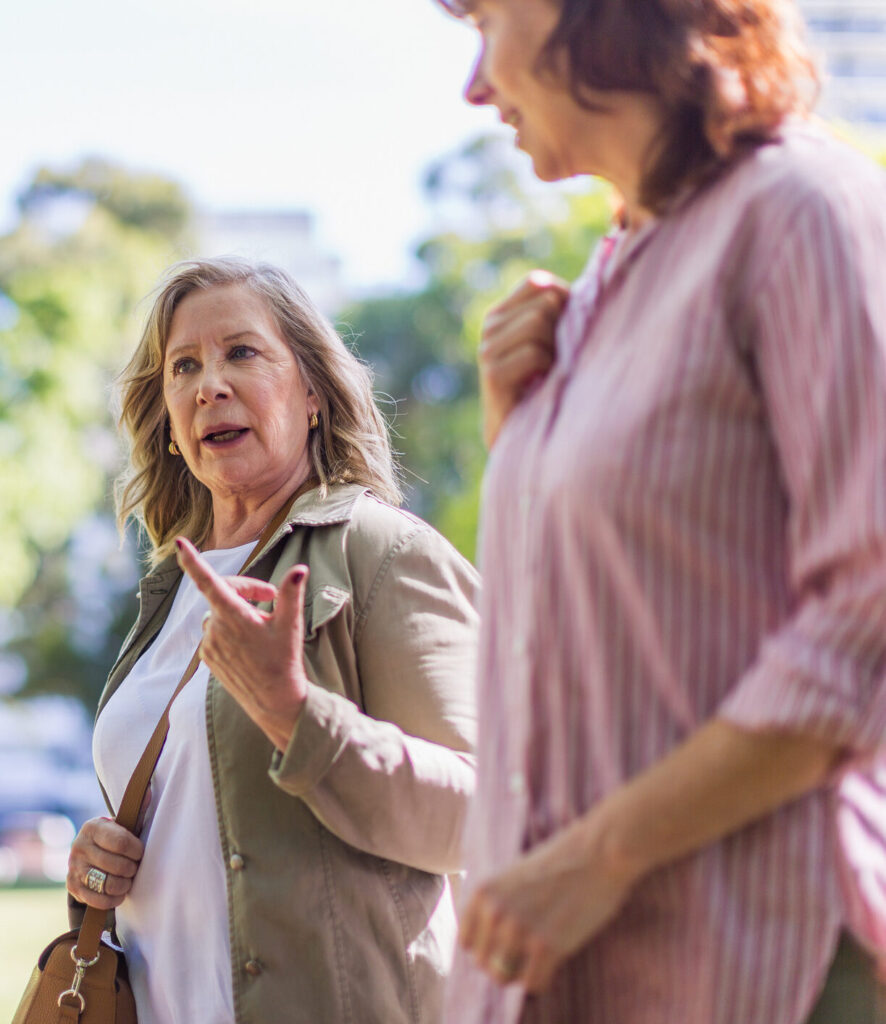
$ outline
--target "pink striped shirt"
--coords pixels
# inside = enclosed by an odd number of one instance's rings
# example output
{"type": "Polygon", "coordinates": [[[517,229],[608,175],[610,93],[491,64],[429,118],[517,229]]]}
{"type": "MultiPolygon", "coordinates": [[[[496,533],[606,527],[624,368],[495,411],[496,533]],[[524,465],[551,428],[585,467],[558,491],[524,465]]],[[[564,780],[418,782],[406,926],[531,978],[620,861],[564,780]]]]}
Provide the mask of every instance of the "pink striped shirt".
{"type": "Polygon", "coordinates": [[[841,928],[851,926],[870,945],[886,949],[886,788],[876,784],[886,750],[886,180],[879,169],[811,127],[791,126],[781,141],[760,150],[631,239],[620,239],[604,270],[599,252],[576,284],[559,326],[555,369],[510,418],[488,463],[481,550],[484,586],[478,791],[467,830],[469,877],[479,881],[579,816],[603,795],[655,762],[713,715],[752,729],[782,727],[826,738],[847,749],[852,768],[839,780],[724,840],[647,877],[617,918],[562,970],[549,994],[525,1000],[519,987],[498,988],[460,955],[450,989],[451,1024],[801,1024],[822,985],[841,928]]]}

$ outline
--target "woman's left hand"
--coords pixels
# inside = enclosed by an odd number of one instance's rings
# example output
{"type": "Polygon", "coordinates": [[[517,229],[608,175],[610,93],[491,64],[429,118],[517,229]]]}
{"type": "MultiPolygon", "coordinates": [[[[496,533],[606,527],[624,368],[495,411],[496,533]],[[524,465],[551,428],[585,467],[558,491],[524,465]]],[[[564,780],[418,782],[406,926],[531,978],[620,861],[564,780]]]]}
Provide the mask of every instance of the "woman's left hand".
{"type": "Polygon", "coordinates": [[[179,563],[207,600],[211,611],[204,621],[201,657],[212,673],[279,750],[285,749],[306,698],[309,684],[303,665],[303,602],[308,570],[306,566],[296,566],[288,572],[279,587],[247,577],[219,577],[188,540],[178,538],[179,563]],[[275,602],[274,612],[268,614],[253,606],[252,601],[275,602]]]}
{"type": "Polygon", "coordinates": [[[592,809],[498,875],[481,884],[468,903],[461,917],[460,941],[485,971],[501,983],[520,982],[529,992],[543,991],[563,962],[590,941],[618,912],[636,883],[652,871],[729,835],[825,782],[846,752],[829,741],[780,729],[756,732],[715,717],[701,726],[670,753],[596,803],[592,809]]]}
{"type": "Polygon", "coordinates": [[[587,820],[579,820],[529,852],[508,869],[478,886],[462,912],[459,943],[474,956],[478,966],[501,984],[519,982],[530,992],[544,991],[563,962],[580,949],[615,916],[629,894],[634,878],[614,869],[590,837],[587,820]]]}

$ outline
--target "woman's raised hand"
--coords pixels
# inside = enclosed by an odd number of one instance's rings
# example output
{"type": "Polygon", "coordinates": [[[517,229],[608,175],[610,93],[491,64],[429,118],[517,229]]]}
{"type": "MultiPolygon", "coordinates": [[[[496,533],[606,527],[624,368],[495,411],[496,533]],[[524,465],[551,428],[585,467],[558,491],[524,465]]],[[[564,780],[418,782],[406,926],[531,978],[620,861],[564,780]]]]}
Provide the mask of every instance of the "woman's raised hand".
{"type": "Polygon", "coordinates": [[[130,890],[144,851],[143,842],[125,828],[109,818],[100,817],[89,820],[82,826],[71,847],[66,884],[68,890],[78,901],[103,910],[109,910],[120,905],[130,890]]]}
{"type": "Polygon", "coordinates": [[[569,295],[568,284],[545,271],[535,270],[507,298],[490,310],[485,319],[479,354],[480,383],[483,408],[484,438],[488,448],[492,447],[505,420],[524,395],[531,383],[547,374],[555,355],[555,328],[569,295]]]}
{"type": "Polygon", "coordinates": [[[201,657],[212,673],[272,742],[281,750],[286,748],[308,692],[308,682],[303,663],[303,602],[308,570],[306,566],[296,566],[289,570],[279,586],[246,577],[222,577],[215,573],[189,541],[178,538],[179,563],[208,601],[210,612],[204,621],[201,657]],[[250,601],[275,602],[273,613],[261,612],[250,601]]]}

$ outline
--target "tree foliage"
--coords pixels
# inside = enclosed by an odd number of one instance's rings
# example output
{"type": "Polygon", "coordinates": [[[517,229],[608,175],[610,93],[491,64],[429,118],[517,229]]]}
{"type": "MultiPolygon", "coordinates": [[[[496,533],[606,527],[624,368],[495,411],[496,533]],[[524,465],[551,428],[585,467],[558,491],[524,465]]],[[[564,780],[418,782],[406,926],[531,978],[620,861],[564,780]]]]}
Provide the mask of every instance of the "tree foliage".
{"type": "Polygon", "coordinates": [[[0,565],[0,606],[13,606],[33,580],[43,552],[54,550],[67,539],[74,525],[106,499],[108,470],[116,463],[116,446],[108,415],[108,390],[111,374],[121,366],[132,338],[134,309],[173,254],[186,221],[187,202],[175,185],[131,174],[104,163],[89,161],[71,171],[39,170],[20,198],[20,219],[13,231],[0,239],[0,457],[0,565]]]}
{"type": "Polygon", "coordinates": [[[6,659],[21,658],[27,666],[26,692],[72,692],[92,705],[126,618],[131,618],[134,576],[132,551],[121,561],[116,542],[105,543],[93,561],[71,557],[93,534],[110,532],[109,478],[119,466],[119,450],[109,408],[111,378],[125,361],[136,331],[136,307],[177,251],[189,221],[189,204],[179,187],[150,175],[137,175],[105,162],[90,159],[72,169],[42,168],[19,196],[19,223],[0,240],[0,559],[0,580],[0,627],[7,636],[6,659]]]}
{"type": "Polygon", "coordinates": [[[571,281],[577,276],[612,216],[608,192],[592,185],[585,194],[554,193],[544,198],[524,185],[510,153],[495,138],[478,140],[429,169],[425,183],[428,200],[445,211],[445,218],[459,227],[429,237],[415,253],[425,271],[426,285],[415,293],[378,296],[352,306],[342,317],[355,336],[360,354],[374,365],[379,389],[390,397],[394,409],[393,424],[406,473],[410,505],[442,530],[469,558],[474,556],[480,486],[485,458],[480,436],[475,358],[486,310],[511,290],[531,270],[541,266],[571,281]]]}
{"type": "Polygon", "coordinates": [[[24,217],[40,213],[50,201],[61,198],[67,200],[78,199],[103,208],[117,223],[142,230],[156,237],[177,240],[187,230],[191,217],[190,203],[179,185],[161,176],[142,173],[136,174],[104,159],[89,158],[72,168],[43,167],[37,171],[32,180],[18,197],[18,207],[24,217]]]}

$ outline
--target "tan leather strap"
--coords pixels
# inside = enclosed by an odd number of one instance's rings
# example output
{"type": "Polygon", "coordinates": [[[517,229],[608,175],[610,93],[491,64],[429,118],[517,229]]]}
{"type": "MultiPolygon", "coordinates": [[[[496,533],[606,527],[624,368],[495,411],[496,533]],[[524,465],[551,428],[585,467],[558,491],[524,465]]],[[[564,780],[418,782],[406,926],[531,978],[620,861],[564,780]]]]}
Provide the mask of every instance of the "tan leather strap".
{"type": "MultiPolygon", "coordinates": [[[[188,666],[176,687],[128,783],[115,818],[116,822],[134,833],[145,795],[168,734],[170,709],[175,699],[194,674],[200,662],[200,650],[198,645],[188,666]]],[[[81,925],[76,948],[77,955],[85,960],[91,960],[98,951],[102,933],[106,927],[107,911],[87,906],[81,925]]],[[[267,525],[237,574],[242,573],[252,560],[282,525],[294,501],[300,496],[318,484],[312,477],[295,491],[267,525]]]]}

